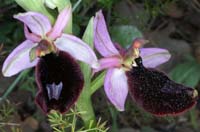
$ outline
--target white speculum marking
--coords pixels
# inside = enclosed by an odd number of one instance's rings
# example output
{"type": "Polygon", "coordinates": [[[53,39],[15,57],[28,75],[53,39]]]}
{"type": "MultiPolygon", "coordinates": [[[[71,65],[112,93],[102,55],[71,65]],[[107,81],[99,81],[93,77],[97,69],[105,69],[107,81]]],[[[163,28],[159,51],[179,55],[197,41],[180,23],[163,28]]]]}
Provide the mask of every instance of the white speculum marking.
{"type": "Polygon", "coordinates": [[[138,67],[138,65],[135,61],[135,59],[133,60],[131,65],[133,66],[131,67],[138,67]]]}
{"type": "Polygon", "coordinates": [[[133,68],[134,67],[138,67],[138,66],[134,60],[132,63],[133,68]]]}
{"type": "Polygon", "coordinates": [[[48,95],[49,100],[54,99],[58,100],[60,96],[63,86],[63,84],[61,81],[57,86],[55,83],[49,84],[46,85],[46,87],[48,95]]]}

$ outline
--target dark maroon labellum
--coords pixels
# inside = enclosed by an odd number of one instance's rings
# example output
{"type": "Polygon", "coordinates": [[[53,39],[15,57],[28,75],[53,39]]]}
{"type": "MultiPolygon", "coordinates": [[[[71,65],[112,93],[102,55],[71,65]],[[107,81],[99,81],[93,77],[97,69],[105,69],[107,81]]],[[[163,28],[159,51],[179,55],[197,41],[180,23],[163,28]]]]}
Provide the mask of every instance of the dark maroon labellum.
{"type": "Polygon", "coordinates": [[[48,54],[43,57],[40,58],[39,62],[36,67],[36,79],[39,90],[36,97],[36,102],[45,113],[48,113],[51,109],[57,110],[62,113],[66,112],[75,102],[79,96],[81,91],[83,87],[84,80],[79,66],[72,56],[65,52],[61,51],[60,50],[58,54],[56,54],[52,53],[48,54]]]}
{"type": "Polygon", "coordinates": [[[150,69],[146,68],[143,66],[141,57],[140,57],[136,59],[135,60],[138,66],[137,67],[133,67],[131,71],[126,72],[128,79],[129,90],[133,99],[139,105],[145,110],[155,115],[159,116],[172,115],[176,115],[181,113],[189,109],[195,104],[196,104],[197,96],[197,92],[195,89],[178,84],[168,78],[165,74],[154,69],[150,69]]]}

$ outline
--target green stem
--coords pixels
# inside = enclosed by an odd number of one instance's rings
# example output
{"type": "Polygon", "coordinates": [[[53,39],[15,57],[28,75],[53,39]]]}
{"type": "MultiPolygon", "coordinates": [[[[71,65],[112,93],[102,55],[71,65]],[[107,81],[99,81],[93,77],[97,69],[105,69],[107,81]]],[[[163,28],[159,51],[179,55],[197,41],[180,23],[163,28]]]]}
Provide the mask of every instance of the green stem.
{"type": "MultiPolygon", "coordinates": [[[[93,120],[94,124],[92,125],[95,125],[95,116],[92,104],[91,97],[95,91],[96,91],[100,88],[102,87],[105,75],[105,72],[102,72],[99,76],[95,78],[95,79],[91,84],[91,86],[89,80],[86,80],[85,85],[84,89],[83,87],[83,92],[81,94],[77,103],[77,107],[79,111],[79,112],[83,112],[83,114],[81,114],[81,116],[84,122],[86,127],[88,127],[93,120]]],[[[87,76],[86,73],[85,76],[87,76]]]]}
{"type": "Polygon", "coordinates": [[[81,95],[80,96],[78,101],[77,104],[78,111],[81,112],[81,117],[83,120],[86,128],[88,128],[89,127],[91,122],[93,121],[95,124],[95,118],[96,120],[92,104],[91,97],[86,91],[85,89],[87,89],[85,86],[84,89],[81,95]]]}
{"type": "Polygon", "coordinates": [[[3,95],[4,96],[0,97],[0,101],[2,101],[7,98],[8,95],[13,91],[15,87],[23,77],[27,74],[29,70],[27,70],[22,72],[21,72],[19,76],[18,74],[18,76],[15,80],[9,87],[3,95]]]}
{"type": "Polygon", "coordinates": [[[101,73],[94,79],[96,80],[92,81],[91,86],[91,95],[97,91],[97,90],[103,86],[104,79],[105,75],[105,71],[101,73]]]}
{"type": "Polygon", "coordinates": [[[90,91],[91,77],[91,71],[90,67],[86,64],[81,63],[81,68],[84,74],[83,73],[84,77],[84,86],[78,101],[77,102],[77,108],[80,113],[81,111],[81,117],[83,120],[86,128],[88,128],[89,127],[91,122],[94,121],[95,123],[95,116],[92,104],[90,91]]]}

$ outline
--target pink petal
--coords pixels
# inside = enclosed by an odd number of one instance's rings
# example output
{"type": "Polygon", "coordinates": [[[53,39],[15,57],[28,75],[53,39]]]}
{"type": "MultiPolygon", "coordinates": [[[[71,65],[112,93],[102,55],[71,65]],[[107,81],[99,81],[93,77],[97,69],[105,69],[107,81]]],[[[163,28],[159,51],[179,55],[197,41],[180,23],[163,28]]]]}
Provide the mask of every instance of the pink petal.
{"type": "Polygon", "coordinates": [[[54,26],[52,30],[48,35],[50,38],[54,39],[62,35],[63,34],[61,34],[63,30],[66,26],[68,22],[71,17],[72,13],[71,6],[70,6],[66,8],[58,15],[58,16],[54,26]]]}
{"type": "Polygon", "coordinates": [[[35,12],[29,12],[25,13],[19,13],[18,15],[14,15],[14,19],[15,18],[21,21],[26,25],[27,25],[30,30],[35,34],[40,36],[44,36],[45,34],[51,30],[51,24],[48,18],[45,16],[39,13],[35,12]]]}
{"type": "Polygon", "coordinates": [[[13,76],[14,75],[25,69],[35,66],[38,60],[39,59],[37,59],[32,62],[30,62],[29,53],[32,47],[33,48],[37,44],[32,44],[34,43],[28,40],[26,40],[13,50],[10,54],[6,59],[4,62],[2,70],[3,75],[7,77],[13,76]]]}
{"type": "Polygon", "coordinates": [[[107,68],[115,68],[113,67],[117,68],[115,67],[120,67],[121,64],[120,59],[120,58],[116,56],[117,57],[111,57],[103,58],[99,60],[100,67],[98,69],[94,69],[94,72],[97,72],[107,68]]]}
{"type": "Polygon", "coordinates": [[[114,69],[110,69],[107,71],[104,83],[104,89],[107,96],[113,105],[120,111],[124,111],[125,108],[124,107],[127,95],[128,95],[128,89],[127,78],[123,69],[113,68],[114,69]]]}
{"type": "Polygon", "coordinates": [[[154,68],[159,65],[166,62],[170,59],[171,56],[169,52],[167,51],[169,50],[158,48],[141,48],[140,51],[141,53],[140,54],[143,60],[143,64],[145,67],[154,68]]]}
{"type": "Polygon", "coordinates": [[[41,39],[41,37],[35,34],[31,33],[28,31],[28,27],[24,24],[24,31],[26,39],[31,40],[33,42],[39,42],[41,39]]]}
{"type": "Polygon", "coordinates": [[[78,60],[82,61],[88,64],[93,68],[98,68],[99,66],[97,58],[94,52],[88,45],[89,44],[87,44],[80,39],[75,36],[71,35],[63,34],[62,36],[55,41],[55,44],[57,48],[64,51],[68,53],[72,56],[78,60]]]}
{"type": "Polygon", "coordinates": [[[104,17],[101,10],[100,12],[99,10],[99,13],[98,11],[94,20],[95,22],[94,26],[97,26],[93,28],[95,28],[95,31],[94,36],[95,34],[94,41],[95,47],[102,56],[106,57],[116,55],[120,54],[119,53],[117,49],[116,49],[111,40],[107,29],[104,17]]]}

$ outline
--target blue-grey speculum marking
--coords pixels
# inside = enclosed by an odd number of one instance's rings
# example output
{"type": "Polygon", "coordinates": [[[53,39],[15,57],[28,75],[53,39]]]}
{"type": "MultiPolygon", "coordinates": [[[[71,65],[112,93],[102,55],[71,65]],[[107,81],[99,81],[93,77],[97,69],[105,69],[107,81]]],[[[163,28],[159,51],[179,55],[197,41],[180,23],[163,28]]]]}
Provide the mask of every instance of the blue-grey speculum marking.
{"type": "Polygon", "coordinates": [[[49,84],[46,85],[46,87],[48,95],[49,100],[54,99],[58,100],[60,96],[63,86],[63,84],[61,81],[57,86],[55,83],[49,84]]]}

